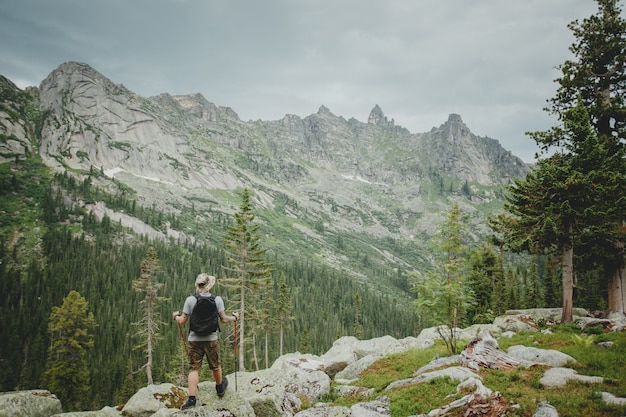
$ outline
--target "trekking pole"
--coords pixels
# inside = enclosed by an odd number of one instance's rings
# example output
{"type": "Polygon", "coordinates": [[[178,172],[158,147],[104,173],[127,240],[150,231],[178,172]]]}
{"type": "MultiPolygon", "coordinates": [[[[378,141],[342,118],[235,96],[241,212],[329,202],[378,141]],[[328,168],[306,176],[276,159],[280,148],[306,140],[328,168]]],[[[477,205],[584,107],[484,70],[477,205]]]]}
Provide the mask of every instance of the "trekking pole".
{"type": "Polygon", "coordinates": [[[234,355],[235,375],[235,392],[237,392],[237,321],[239,320],[235,320],[234,323],[234,355]]]}
{"type": "Polygon", "coordinates": [[[184,336],[181,324],[179,322],[178,324],[179,330],[181,338],[183,342],[186,354],[188,355],[188,350],[184,336]]]}

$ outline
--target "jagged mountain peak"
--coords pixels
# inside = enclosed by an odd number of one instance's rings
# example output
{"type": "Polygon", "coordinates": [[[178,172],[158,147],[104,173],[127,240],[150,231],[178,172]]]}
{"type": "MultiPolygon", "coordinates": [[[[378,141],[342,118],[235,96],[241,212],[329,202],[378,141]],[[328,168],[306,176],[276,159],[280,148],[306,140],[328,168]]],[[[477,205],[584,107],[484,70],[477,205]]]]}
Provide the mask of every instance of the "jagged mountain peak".
{"type": "Polygon", "coordinates": [[[89,83],[116,94],[123,93],[132,93],[121,84],[115,84],[108,78],[86,63],[71,61],[62,64],[54,70],[44,79],[40,85],[41,90],[53,87],[61,90],[69,88],[69,86],[80,86],[89,83]]]}
{"type": "Polygon", "coordinates": [[[435,132],[443,133],[444,138],[452,141],[473,136],[474,136],[471,131],[463,121],[461,115],[455,113],[451,113],[446,121],[437,128],[434,127],[431,131],[431,133],[437,133],[435,132]]]}
{"type": "Polygon", "coordinates": [[[325,105],[321,105],[318,110],[316,114],[320,116],[329,116],[336,117],[325,105]]]}
{"type": "Polygon", "coordinates": [[[369,114],[368,120],[368,124],[380,126],[386,126],[393,125],[394,121],[389,122],[387,118],[378,104],[376,104],[369,114]]]}
{"type": "Polygon", "coordinates": [[[464,126],[466,126],[465,125],[462,119],[461,115],[454,113],[450,113],[452,114],[449,114],[446,124],[457,125],[455,124],[460,124],[464,126]]]}

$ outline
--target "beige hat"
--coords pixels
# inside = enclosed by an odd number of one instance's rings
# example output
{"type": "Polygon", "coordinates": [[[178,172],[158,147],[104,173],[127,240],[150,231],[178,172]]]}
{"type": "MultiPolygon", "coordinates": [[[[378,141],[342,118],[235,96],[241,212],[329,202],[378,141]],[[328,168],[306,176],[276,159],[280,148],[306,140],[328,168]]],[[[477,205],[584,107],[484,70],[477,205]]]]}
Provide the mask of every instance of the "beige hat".
{"type": "Polygon", "coordinates": [[[214,276],[202,273],[197,276],[195,283],[195,286],[198,293],[208,293],[215,283],[216,279],[214,276]]]}

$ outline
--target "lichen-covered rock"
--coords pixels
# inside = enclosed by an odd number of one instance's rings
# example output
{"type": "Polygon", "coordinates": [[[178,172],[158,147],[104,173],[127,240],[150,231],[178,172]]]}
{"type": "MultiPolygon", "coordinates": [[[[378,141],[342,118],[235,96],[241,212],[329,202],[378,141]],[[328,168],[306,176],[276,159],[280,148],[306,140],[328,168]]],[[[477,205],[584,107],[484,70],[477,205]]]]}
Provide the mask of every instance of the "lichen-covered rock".
{"type": "Polygon", "coordinates": [[[303,402],[311,404],[316,403],[321,396],[330,392],[330,378],[324,371],[324,363],[316,356],[296,353],[282,356],[273,364],[271,368],[254,372],[239,372],[228,376],[232,387],[236,377],[237,394],[246,399],[250,404],[256,414],[270,417],[275,416],[293,416],[302,409],[303,402]]]}
{"type": "Polygon", "coordinates": [[[339,385],[335,386],[333,391],[337,394],[342,397],[371,397],[375,392],[374,388],[368,388],[356,386],[348,385],[339,385]]]}
{"type": "Polygon", "coordinates": [[[120,410],[116,408],[112,407],[105,407],[100,410],[94,411],[80,411],[57,414],[51,417],[119,417],[122,415],[120,410]]]}
{"type": "Polygon", "coordinates": [[[378,355],[367,355],[354,362],[335,375],[335,381],[341,381],[346,382],[355,380],[359,378],[360,373],[370,367],[374,362],[380,358],[378,355]]]}
{"type": "Polygon", "coordinates": [[[541,401],[538,405],[533,417],[559,417],[558,411],[557,411],[555,407],[548,403],[544,401],[541,401]]]}
{"type": "Polygon", "coordinates": [[[351,411],[348,407],[342,406],[333,406],[321,405],[298,412],[294,417],[352,417],[351,411]]]}
{"type": "Polygon", "coordinates": [[[354,351],[354,347],[358,340],[358,339],[352,336],[345,336],[336,340],[328,351],[319,358],[324,362],[324,370],[329,377],[334,378],[336,374],[358,359],[354,351]]]}
{"type": "Polygon", "coordinates": [[[574,380],[586,383],[603,383],[604,379],[602,377],[594,376],[579,375],[575,370],[568,368],[552,368],[547,370],[539,381],[542,386],[547,387],[561,387],[566,385],[569,380],[574,380]]]}
{"type": "Polygon", "coordinates": [[[567,364],[576,362],[576,360],[571,356],[556,350],[548,349],[541,349],[519,345],[508,347],[507,354],[518,360],[547,365],[553,367],[561,367],[567,364]]]}
{"type": "Polygon", "coordinates": [[[394,381],[385,388],[386,391],[403,386],[418,384],[430,381],[436,378],[441,378],[448,377],[454,380],[461,382],[471,378],[482,379],[479,375],[473,372],[469,369],[461,366],[454,366],[443,369],[424,373],[412,378],[394,381]]]}
{"type": "Polygon", "coordinates": [[[373,401],[354,404],[350,409],[352,417],[383,417],[391,415],[390,408],[390,400],[387,396],[382,396],[373,401]]]}
{"type": "Polygon", "coordinates": [[[62,412],[62,405],[59,399],[48,391],[44,390],[30,390],[26,391],[20,391],[0,393],[0,417],[48,417],[62,412]]]}
{"type": "Polygon", "coordinates": [[[150,417],[161,408],[178,409],[183,405],[187,397],[186,389],[167,383],[156,385],[150,385],[139,390],[136,394],[131,397],[122,409],[122,415],[126,417],[150,417]]]}

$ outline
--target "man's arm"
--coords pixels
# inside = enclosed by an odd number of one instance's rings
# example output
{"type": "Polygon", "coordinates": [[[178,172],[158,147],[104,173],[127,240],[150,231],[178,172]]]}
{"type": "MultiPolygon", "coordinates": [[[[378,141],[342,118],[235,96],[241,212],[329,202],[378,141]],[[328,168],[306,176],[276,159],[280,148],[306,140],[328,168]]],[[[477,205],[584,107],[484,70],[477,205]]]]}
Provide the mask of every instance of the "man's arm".
{"type": "Polygon", "coordinates": [[[232,315],[226,315],[224,311],[222,311],[219,313],[221,322],[226,323],[237,321],[239,317],[239,313],[237,312],[233,312],[232,315]]]}

